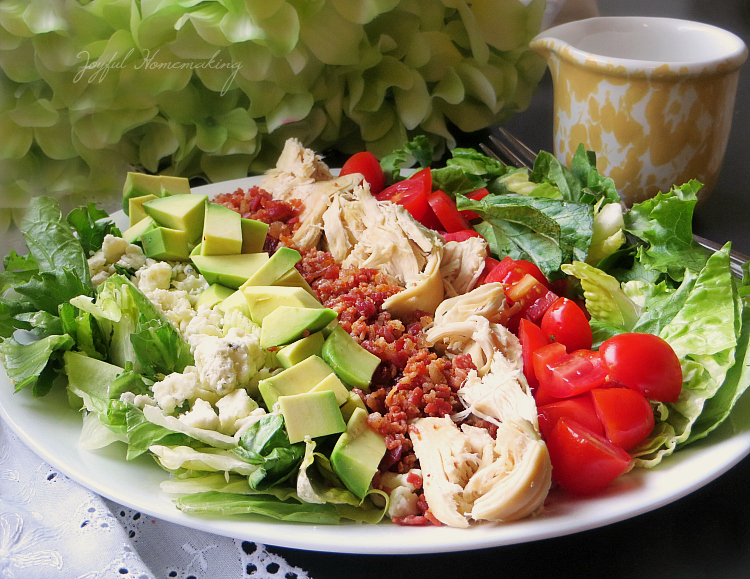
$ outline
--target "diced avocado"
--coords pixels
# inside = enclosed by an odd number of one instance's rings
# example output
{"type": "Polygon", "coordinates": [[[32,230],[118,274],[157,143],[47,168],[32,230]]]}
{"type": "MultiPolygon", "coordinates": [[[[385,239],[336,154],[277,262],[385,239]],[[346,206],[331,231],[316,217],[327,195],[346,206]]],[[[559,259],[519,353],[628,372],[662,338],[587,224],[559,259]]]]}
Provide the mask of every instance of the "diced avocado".
{"type": "Polygon", "coordinates": [[[242,248],[243,240],[240,214],[222,205],[214,203],[208,203],[205,212],[201,244],[201,254],[205,256],[214,255],[226,255],[239,254],[242,248]]]}
{"type": "Polygon", "coordinates": [[[281,305],[310,308],[323,308],[322,304],[315,298],[301,288],[295,287],[260,286],[243,285],[240,289],[243,291],[249,307],[251,320],[260,325],[264,317],[281,305]]]}
{"type": "Polygon", "coordinates": [[[322,352],[322,357],[334,370],[339,377],[350,387],[355,387],[368,390],[373,373],[380,363],[380,358],[359,345],[341,326],[336,326],[326,339],[322,352]]]}
{"type": "Polygon", "coordinates": [[[348,394],[347,400],[340,406],[343,418],[348,422],[355,409],[360,408],[366,411],[367,409],[361,397],[355,391],[349,391],[348,394]]]}
{"type": "Polygon", "coordinates": [[[130,199],[148,195],[152,195],[156,198],[161,196],[161,182],[158,175],[152,175],[134,172],[128,172],[126,178],[123,188],[123,201],[122,208],[125,213],[129,215],[130,211],[130,199]]]}
{"type": "Polygon", "coordinates": [[[333,370],[318,356],[313,355],[293,366],[259,382],[259,391],[268,409],[271,410],[280,396],[286,396],[308,392],[329,375],[333,374],[333,370]]]}
{"type": "Polygon", "coordinates": [[[147,231],[156,227],[155,223],[152,218],[147,216],[146,218],[141,220],[122,233],[122,237],[129,243],[134,243],[139,240],[142,234],[147,231]]]}
{"type": "Polygon", "coordinates": [[[282,348],[276,352],[276,358],[283,368],[290,368],[312,355],[321,356],[322,348],[324,341],[324,337],[321,332],[317,332],[300,339],[282,348]]]}
{"type": "Polygon", "coordinates": [[[146,202],[157,198],[157,196],[151,194],[135,197],[131,197],[129,200],[129,226],[131,227],[147,217],[146,213],[142,206],[146,202]]]}
{"type": "Polygon", "coordinates": [[[190,190],[189,179],[182,177],[163,175],[159,176],[161,187],[161,197],[168,196],[186,194],[190,194],[190,190]]]}
{"type": "Polygon", "coordinates": [[[140,237],[143,248],[144,254],[148,257],[159,260],[189,260],[189,251],[187,237],[185,232],[181,230],[172,229],[165,227],[155,227],[143,233],[140,237]]]}
{"type": "Polygon", "coordinates": [[[191,260],[195,255],[201,255],[202,244],[198,242],[191,251],[190,256],[191,260]]]}
{"type": "Polygon", "coordinates": [[[243,254],[219,256],[190,255],[193,263],[209,284],[214,283],[219,283],[233,289],[237,289],[270,258],[266,253],[257,253],[253,254],[243,254]]]}
{"type": "Polygon", "coordinates": [[[317,309],[288,306],[279,306],[264,318],[261,327],[261,337],[260,344],[263,349],[287,344],[301,338],[306,332],[313,333],[321,329],[336,318],[336,312],[328,308],[321,308],[317,309]]]}
{"type": "Polygon", "coordinates": [[[275,281],[272,285],[276,286],[295,287],[300,287],[318,300],[317,296],[314,291],[301,274],[296,268],[292,268],[285,274],[275,281]]]}
{"type": "Polygon", "coordinates": [[[244,295],[241,290],[236,290],[219,303],[218,307],[222,312],[226,312],[233,308],[238,309],[247,317],[250,317],[249,307],[244,295]]]}
{"type": "Polygon", "coordinates": [[[129,215],[130,207],[130,198],[148,195],[153,195],[157,197],[180,194],[190,194],[190,188],[188,178],[169,176],[153,175],[134,172],[129,172],[126,177],[125,183],[123,189],[123,203],[122,207],[124,212],[129,215]]]}
{"type": "Polygon", "coordinates": [[[268,230],[270,225],[260,221],[241,217],[242,243],[241,253],[255,253],[263,251],[268,230]]]}
{"type": "Polygon", "coordinates": [[[149,201],[143,204],[144,211],[161,226],[180,230],[185,232],[189,243],[195,243],[201,238],[206,203],[208,199],[206,195],[195,195],[189,194],[172,195],[149,201]]]}
{"type": "Polygon", "coordinates": [[[336,397],[337,403],[340,406],[344,404],[348,399],[349,391],[346,387],[336,375],[332,373],[322,380],[309,391],[311,392],[315,392],[328,390],[333,391],[336,397]]]}
{"type": "Polygon", "coordinates": [[[342,417],[335,395],[331,390],[317,392],[310,392],[289,396],[283,396],[279,398],[280,410],[283,416],[289,440],[292,444],[303,441],[307,435],[313,438],[340,433],[346,430],[347,426],[342,417]]]}
{"type": "Polygon", "coordinates": [[[249,286],[267,286],[272,284],[291,269],[301,258],[300,253],[296,250],[286,247],[282,247],[275,251],[266,264],[247,280],[246,284],[249,286]]]}
{"type": "Polygon", "coordinates": [[[357,407],[352,414],[347,424],[346,431],[339,438],[331,454],[331,464],[333,469],[347,488],[359,498],[364,498],[386,450],[384,438],[367,426],[367,411],[357,407]]]}
{"type": "Polygon", "coordinates": [[[205,305],[211,308],[227,298],[234,293],[232,289],[215,283],[212,284],[200,294],[196,303],[196,309],[205,305]]]}

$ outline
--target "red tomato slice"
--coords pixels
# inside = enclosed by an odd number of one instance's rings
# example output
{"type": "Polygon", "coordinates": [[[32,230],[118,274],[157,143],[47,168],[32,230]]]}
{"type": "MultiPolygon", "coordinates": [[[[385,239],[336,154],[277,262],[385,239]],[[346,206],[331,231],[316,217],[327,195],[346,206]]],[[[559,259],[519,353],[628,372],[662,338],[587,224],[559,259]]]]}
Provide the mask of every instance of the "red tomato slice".
{"type": "Polygon", "coordinates": [[[492,283],[496,282],[505,283],[507,277],[515,264],[515,260],[510,257],[506,257],[495,265],[485,278],[485,283],[492,283]]]}
{"type": "Polygon", "coordinates": [[[677,400],[682,389],[683,377],[680,362],[674,351],[666,341],[655,335],[639,333],[624,333],[604,341],[599,350],[605,363],[609,369],[612,379],[642,394],[650,399],[665,402],[673,402],[677,400]]]}
{"type": "Polygon", "coordinates": [[[636,446],[647,438],[653,429],[655,422],[654,415],[651,405],[645,396],[634,390],[627,388],[602,388],[590,391],[596,413],[603,423],[606,436],[610,441],[627,451],[636,446]]]}
{"type": "Polygon", "coordinates": [[[558,342],[554,342],[536,350],[533,355],[534,372],[539,382],[539,389],[545,396],[560,399],[572,397],[602,386],[606,384],[609,374],[607,368],[598,352],[587,350],[580,350],[567,355],[563,345],[558,342]]]}
{"type": "Polygon", "coordinates": [[[550,343],[547,337],[537,325],[526,319],[520,319],[519,324],[518,336],[522,346],[523,368],[527,381],[532,388],[537,388],[538,382],[534,373],[533,358],[534,351],[550,343]]]}
{"type": "MultiPolygon", "coordinates": [[[[605,436],[605,429],[601,419],[597,414],[592,398],[588,393],[583,395],[540,406],[538,409],[539,429],[545,441],[560,418],[565,417],[573,420],[600,436],[605,436]]],[[[605,389],[599,389],[591,392],[599,392],[605,389]]]]}
{"type": "MultiPolygon", "coordinates": [[[[480,200],[489,195],[489,191],[485,188],[481,188],[465,196],[468,198],[474,200],[480,200]]],[[[470,220],[479,219],[480,217],[476,212],[469,210],[463,210],[459,212],[464,216],[465,219],[470,220]]]]}
{"type": "Polygon", "coordinates": [[[591,349],[593,340],[591,328],[584,312],[575,302],[567,298],[561,297],[549,307],[542,318],[541,327],[551,340],[559,342],[565,345],[568,352],[572,352],[581,349],[591,349]]]}
{"type": "Polygon", "coordinates": [[[418,179],[414,180],[410,179],[406,179],[398,182],[385,189],[375,196],[379,201],[390,201],[401,205],[406,208],[409,212],[417,221],[421,221],[425,216],[429,208],[428,201],[428,192],[423,181],[418,179]]]}
{"type": "Polygon", "coordinates": [[[453,241],[461,242],[473,237],[481,237],[481,235],[476,231],[472,229],[467,230],[463,230],[455,232],[446,233],[442,236],[446,242],[453,241]]]}
{"type": "Polygon", "coordinates": [[[592,494],[606,487],[616,478],[631,467],[631,456],[618,446],[572,419],[562,416],[557,422],[546,441],[553,469],[553,477],[563,488],[572,493],[580,495],[592,494]]]}
{"type": "Polygon", "coordinates": [[[384,173],[378,160],[373,154],[367,151],[362,151],[351,156],[344,164],[339,175],[346,175],[356,173],[361,173],[370,186],[370,191],[375,196],[383,190],[385,183],[385,178],[384,173]]]}
{"type": "Polygon", "coordinates": [[[448,195],[443,192],[438,190],[431,193],[428,198],[429,205],[443,226],[444,230],[449,233],[464,230],[471,229],[469,222],[459,213],[454,202],[448,195]]]}

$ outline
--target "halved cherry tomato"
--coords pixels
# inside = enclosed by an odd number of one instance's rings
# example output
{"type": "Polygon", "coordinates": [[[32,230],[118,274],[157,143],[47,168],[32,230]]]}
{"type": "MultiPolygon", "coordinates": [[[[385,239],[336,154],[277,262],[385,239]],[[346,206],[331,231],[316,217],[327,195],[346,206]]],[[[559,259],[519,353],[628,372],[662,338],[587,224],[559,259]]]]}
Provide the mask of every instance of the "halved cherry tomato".
{"type": "Polygon", "coordinates": [[[485,283],[486,277],[496,266],[499,262],[493,258],[487,256],[484,261],[484,266],[481,274],[477,281],[477,286],[485,283]]]}
{"type": "Polygon", "coordinates": [[[679,359],[669,344],[664,340],[656,335],[640,333],[625,333],[610,338],[603,343],[599,350],[605,363],[609,369],[612,379],[639,392],[650,399],[665,402],[675,402],[679,396],[682,387],[683,377],[679,359]]]}
{"type": "Polygon", "coordinates": [[[520,280],[527,274],[532,276],[549,290],[549,282],[537,265],[527,260],[515,260],[510,257],[505,257],[492,271],[491,276],[488,275],[487,283],[492,282],[499,282],[508,284],[512,284],[520,280]]]}
{"type": "Polygon", "coordinates": [[[587,350],[579,350],[570,354],[566,353],[565,346],[558,342],[553,342],[548,345],[537,349],[533,354],[534,371],[539,383],[538,393],[542,393],[546,397],[561,399],[572,397],[602,386],[606,384],[609,375],[608,370],[598,352],[587,350]]]}
{"type": "Polygon", "coordinates": [[[456,207],[455,203],[448,195],[438,190],[431,193],[428,197],[428,201],[429,205],[443,226],[444,230],[449,233],[464,230],[471,229],[471,225],[459,212],[456,207]]]}
{"type": "MultiPolygon", "coordinates": [[[[605,436],[605,429],[601,419],[597,414],[592,397],[587,393],[582,395],[544,405],[538,407],[538,416],[540,432],[545,441],[560,418],[565,417],[575,421],[601,436],[605,436]]],[[[603,388],[592,392],[604,391],[603,388]]]]}
{"type": "Polygon", "coordinates": [[[538,388],[538,381],[534,373],[533,360],[533,353],[541,347],[547,345],[549,341],[546,336],[538,326],[532,322],[526,319],[521,319],[519,322],[518,336],[522,347],[523,367],[524,374],[529,385],[533,388],[538,388]]]}
{"type": "MultiPolygon", "coordinates": [[[[480,200],[489,195],[489,191],[485,188],[480,188],[471,193],[469,193],[466,197],[473,200],[480,200]]],[[[479,219],[480,217],[477,213],[471,210],[461,210],[460,212],[464,217],[465,219],[470,220],[479,219]]]]}
{"type": "Polygon", "coordinates": [[[626,451],[572,419],[562,416],[557,422],[546,441],[553,469],[553,478],[564,488],[574,494],[585,495],[594,493],[604,488],[620,475],[631,467],[631,457],[626,451]]]}
{"type": "Polygon", "coordinates": [[[481,237],[481,235],[476,231],[472,229],[462,230],[454,232],[445,233],[442,236],[446,242],[452,241],[456,241],[461,242],[473,237],[481,237]]]}
{"type": "Polygon", "coordinates": [[[585,314],[577,304],[568,298],[561,297],[552,304],[546,311],[541,321],[541,328],[551,340],[564,344],[568,352],[583,349],[590,349],[592,345],[592,331],[585,314]]]}
{"type": "Polygon", "coordinates": [[[370,190],[371,194],[376,195],[383,190],[385,183],[385,178],[384,173],[378,160],[373,154],[367,151],[363,151],[354,154],[345,162],[340,172],[340,175],[346,175],[356,173],[362,174],[370,186],[370,190]]]}
{"type": "Polygon", "coordinates": [[[415,220],[420,221],[424,218],[429,208],[428,201],[428,192],[423,181],[418,179],[406,179],[395,183],[385,189],[375,196],[378,201],[389,201],[400,204],[408,210],[415,220]]]}
{"type": "Polygon", "coordinates": [[[655,422],[654,415],[651,405],[645,396],[634,390],[627,388],[602,388],[590,391],[596,413],[603,424],[606,437],[613,443],[627,451],[634,447],[647,438],[653,429],[655,422]]]}

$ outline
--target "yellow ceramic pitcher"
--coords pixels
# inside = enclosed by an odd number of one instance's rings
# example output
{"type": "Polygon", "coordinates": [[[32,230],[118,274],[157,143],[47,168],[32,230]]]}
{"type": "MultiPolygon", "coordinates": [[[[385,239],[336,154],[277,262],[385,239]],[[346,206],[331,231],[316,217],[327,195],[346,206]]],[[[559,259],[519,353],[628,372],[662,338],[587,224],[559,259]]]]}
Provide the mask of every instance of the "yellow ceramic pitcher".
{"type": "Polygon", "coordinates": [[[597,153],[597,167],[602,174],[613,178],[625,202],[630,205],[695,178],[705,184],[698,197],[705,198],[715,186],[728,140],[740,67],[747,58],[747,48],[741,39],[728,31],[709,25],[677,19],[636,17],[598,17],[563,24],[541,33],[531,43],[532,48],[547,58],[554,86],[554,145],[557,158],[568,165],[580,142],[597,153]]]}

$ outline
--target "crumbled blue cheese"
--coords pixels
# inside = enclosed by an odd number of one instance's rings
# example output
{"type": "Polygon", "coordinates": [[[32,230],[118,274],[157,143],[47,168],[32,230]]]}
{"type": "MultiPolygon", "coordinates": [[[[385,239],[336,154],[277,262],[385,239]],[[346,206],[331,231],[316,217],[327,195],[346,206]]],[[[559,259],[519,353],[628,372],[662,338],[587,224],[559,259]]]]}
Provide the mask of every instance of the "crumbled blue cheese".
{"type": "Polygon", "coordinates": [[[194,366],[188,366],[183,373],[171,373],[162,380],[153,384],[151,388],[158,406],[166,412],[170,414],[187,401],[193,401],[199,398],[212,402],[218,400],[218,396],[213,392],[207,389],[202,385],[197,371],[194,366]]]}
{"type": "Polygon", "coordinates": [[[421,470],[417,469],[411,469],[409,473],[399,474],[388,472],[384,473],[381,478],[381,488],[389,493],[389,510],[388,514],[390,518],[401,517],[418,514],[419,511],[417,506],[418,496],[416,487],[408,480],[410,474],[414,474],[421,478],[421,470]]]}
{"type": "Polygon", "coordinates": [[[225,337],[207,336],[198,343],[194,352],[194,356],[200,379],[203,386],[212,390],[222,396],[247,383],[263,364],[265,357],[257,336],[248,334],[237,328],[231,328],[225,337]]]}
{"type": "Polygon", "coordinates": [[[193,404],[191,409],[178,417],[180,421],[189,426],[196,428],[200,428],[208,430],[219,430],[220,424],[220,419],[210,403],[198,397],[193,404]]]}
{"type": "Polygon", "coordinates": [[[220,432],[229,435],[234,435],[237,431],[243,420],[249,416],[258,408],[258,404],[250,397],[244,388],[238,388],[219,399],[216,403],[220,424],[220,432]]]}
{"type": "Polygon", "coordinates": [[[158,405],[156,401],[152,396],[140,394],[137,395],[132,392],[123,392],[120,397],[120,401],[130,404],[142,409],[146,406],[153,406],[158,405]]]}
{"type": "Polygon", "coordinates": [[[127,269],[138,270],[146,264],[147,259],[139,246],[129,243],[123,238],[107,234],[103,241],[102,248],[88,259],[89,269],[93,284],[97,287],[116,272],[115,265],[127,269]]]}

